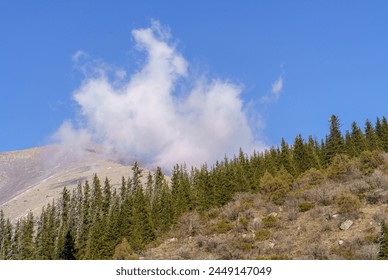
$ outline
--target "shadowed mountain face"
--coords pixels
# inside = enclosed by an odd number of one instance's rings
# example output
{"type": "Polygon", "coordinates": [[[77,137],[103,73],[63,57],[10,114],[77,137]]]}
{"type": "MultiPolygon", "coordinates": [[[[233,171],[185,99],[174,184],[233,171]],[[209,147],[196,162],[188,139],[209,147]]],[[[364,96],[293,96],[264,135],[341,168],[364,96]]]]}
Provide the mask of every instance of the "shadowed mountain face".
{"type": "Polygon", "coordinates": [[[22,216],[31,211],[38,216],[43,206],[51,202],[58,197],[65,186],[71,189],[77,186],[78,182],[83,182],[87,179],[91,181],[93,176],[96,172],[101,180],[109,178],[112,186],[117,186],[121,185],[121,177],[131,175],[131,167],[128,163],[134,161],[119,154],[105,151],[97,145],[87,149],[77,150],[69,149],[56,145],[27,149],[25,150],[0,153],[0,207],[4,212],[6,216],[14,219],[22,216]]]}

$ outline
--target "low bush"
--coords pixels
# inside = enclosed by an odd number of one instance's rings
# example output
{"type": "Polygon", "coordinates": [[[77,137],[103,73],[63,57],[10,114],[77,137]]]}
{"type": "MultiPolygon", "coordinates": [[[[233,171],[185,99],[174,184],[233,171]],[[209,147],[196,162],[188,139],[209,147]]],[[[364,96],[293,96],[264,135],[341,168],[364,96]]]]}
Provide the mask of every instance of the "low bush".
{"type": "Polygon", "coordinates": [[[228,220],[224,219],[219,220],[217,223],[210,227],[210,231],[213,233],[225,233],[229,231],[234,228],[234,224],[228,220]]]}
{"type": "Polygon", "coordinates": [[[267,240],[269,239],[271,235],[271,231],[267,229],[262,229],[257,231],[256,230],[255,236],[255,240],[258,241],[262,241],[267,240]]]}
{"type": "Polygon", "coordinates": [[[301,203],[298,206],[300,212],[305,212],[315,207],[315,203],[306,201],[301,203]]]}
{"type": "Polygon", "coordinates": [[[264,218],[263,217],[262,224],[265,229],[266,228],[271,228],[276,227],[278,220],[275,216],[270,215],[268,216],[264,218]]]}

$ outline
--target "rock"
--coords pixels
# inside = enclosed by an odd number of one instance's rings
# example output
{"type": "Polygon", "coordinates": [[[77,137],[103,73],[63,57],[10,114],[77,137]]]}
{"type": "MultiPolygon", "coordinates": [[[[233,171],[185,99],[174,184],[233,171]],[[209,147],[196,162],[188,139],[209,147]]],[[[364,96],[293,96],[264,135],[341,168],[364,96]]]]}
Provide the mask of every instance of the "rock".
{"type": "Polygon", "coordinates": [[[344,239],[343,241],[342,239],[338,241],[339,246],[340,245],[343,245],[344,241],[344,239]]]}
{"type": "Polygon", "coordinates": [[[351,220],[347,220],[341,224],[340,227],[341,230],[347,230],[353,225],[353,221],[351,220]]]}
{"type": "Polygon", "coordinates": [[[253,225],[255,226],[259,225],[262,221],[262,219],[258,217],[257,217],[253,219],[253,225]]]}
{"type": "Polygon", "coordinates": [[[274,212],[271,213],[267,216],[271,216],[276,217],[278,216],[278,213],[274,212]]]}
{"type": "Polygon", "coordinates": [[[176,242],[177,240],[177,238],[173,237],[175,238],[171,238],[167,241],[172,242],[176,242]]]}
{"type": "Polygon", "coordinates": [[[332,217],[333,218],[335,219],[339,217],[339,216],[338,212],[337,214],[333,214],[332,217]]]}

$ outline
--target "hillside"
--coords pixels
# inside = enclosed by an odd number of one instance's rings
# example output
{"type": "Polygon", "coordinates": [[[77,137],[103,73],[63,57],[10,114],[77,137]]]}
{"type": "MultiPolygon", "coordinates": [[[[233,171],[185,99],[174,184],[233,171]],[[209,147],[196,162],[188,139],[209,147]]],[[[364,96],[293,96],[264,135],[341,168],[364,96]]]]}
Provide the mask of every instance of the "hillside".
{"type": "Polygon", "coordinates": [[[2,199],[5,201],[0,212],[0,258],[11,259],[240,259],[388,259],[387,213],[388,193],[388,124],[385,117],[377,120],[374,126],[367,120],[364,132],[354,122],[343,138],[338,117],[331,116],[329,135],[320,143],[310,136],[306,142],[299,134],[291,146],[282,139],[281,146],[248,155],[241,150],[231,160],[227,157],[211,166],[204,164],[199,167],[174,166],[171,177],[167,178],[159,166],[154,173],[141,169],[136,161],[130,167],[121,163],[120,155],[110,156],[97,148],[53,153],[57,146],[2,154],[2,199]]]}
{"type": "Polygon", "coordinates": [[[213,209],[203,213],[191,212],[184,215],[178,222],[176,227],[154,243],[140,257],[146,259],[302,259],[377,259],[379,250],[379,240],[381,232],[381,221],[388,219],[388,173],[377,170],[370,175],[352,174],[336,182],[326,178],[318,184],[314,183],[311,174],[306,173],[303,179],[294,186],[295,191],[288,197],[283,205],[279,206],[268,202],[261,194],[237,193],[231,202],[220,208],[213,209]],[[349,229],[340,229],[346,221],[352,221],[349,229]]]}
{"type": "Polygon", "coordinates": [[[109,177],[113,187],[121,185],[121,177],[131,175],[131,166],[125,163],[132,160],[116,153],[107,153],[100,147],[96,145],[87,149],[81,149],[77,150],[71,149],[57,145],[38,147],[24,150],[0,153],[0,209],[3,209],[5,216],[13,220],[26,216],[30,210],[39,217],[42,207],[60,197],[63,187],[73,190],[79,183],[83,183],[87,179],[92,181],[94,173],[98,173],[101,178],[109,177]]]}

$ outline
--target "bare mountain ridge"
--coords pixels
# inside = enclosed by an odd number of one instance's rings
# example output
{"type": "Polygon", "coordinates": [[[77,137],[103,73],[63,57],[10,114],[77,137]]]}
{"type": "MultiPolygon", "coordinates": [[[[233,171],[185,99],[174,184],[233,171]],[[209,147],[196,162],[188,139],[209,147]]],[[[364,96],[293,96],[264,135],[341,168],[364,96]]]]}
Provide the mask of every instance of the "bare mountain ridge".
{"type": "Polygon", "coordinates": [[[100,179],[109,178],[112,186],[120,186],[122,176],[129,176],[131,173],[131,164],[134,160],[118,153],[105,151],[103,148],[97,145],[83,149],[74,149],[56,145],[49,146],[39,147],[23,150],[0,153],[0,209],[3,209],[5,216],[13,220],[26,215],[29,211],[33,212],[35,216],[39,215],[42,207],[51,202],[58,197],[65,186],[70,189],[76,187],[79,182],[83,182],[87,179],[91,181],[94,174],[98,174],[100,179]]]}

